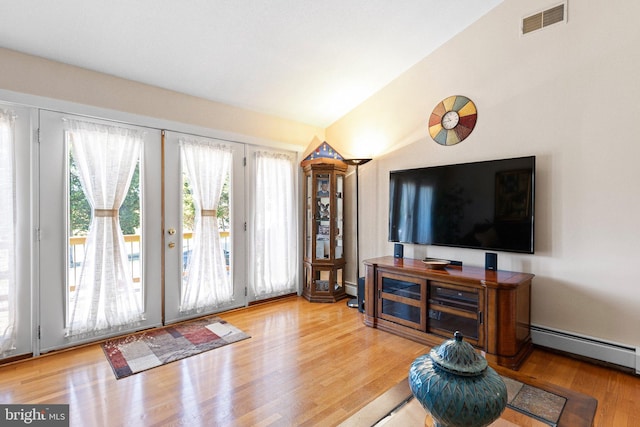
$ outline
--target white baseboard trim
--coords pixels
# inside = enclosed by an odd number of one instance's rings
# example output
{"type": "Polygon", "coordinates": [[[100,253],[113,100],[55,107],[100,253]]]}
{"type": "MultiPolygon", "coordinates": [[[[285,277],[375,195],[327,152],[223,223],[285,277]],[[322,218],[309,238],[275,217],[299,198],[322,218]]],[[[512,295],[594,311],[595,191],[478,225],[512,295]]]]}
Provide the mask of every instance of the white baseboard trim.
{"type": "Polygon", "coordinates": [[[353,297],[357,297],[357,285],[354,283],[345,281],[345,290],[347,294],[353,297]]]}
{"type": "Polygon", "coordinates": [[[531,335],[533,344],[598,360],[633,369],[640,375],[640,348],[612,342],[608,342],[595,338],[536,325],[531,325],[531,335]]]}

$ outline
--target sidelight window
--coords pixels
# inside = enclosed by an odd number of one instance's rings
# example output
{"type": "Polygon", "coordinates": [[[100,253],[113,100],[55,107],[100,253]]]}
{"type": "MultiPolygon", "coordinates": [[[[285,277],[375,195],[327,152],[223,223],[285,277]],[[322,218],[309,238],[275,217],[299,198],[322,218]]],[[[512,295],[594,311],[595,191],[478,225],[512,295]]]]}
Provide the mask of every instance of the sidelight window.
{"type": "Polygon", "coordinates": [[[16,336],[16,298],[17,290],[16,277],[15,204],[14,138],[14,116],[12,112],[0,109],[0,200],[3,200],[0,204],[0,355],[8,352],[14,348],[16,336]]]}
{"type": "Polygon", "coordinates": [[[255,187],[253,217],[251,222],[252,242],[252,273],[251,281],[254,294],[258,299],[294,292],[297,290],[297,277],[298,261],[296,240],[297,236],[297,216],[295,178],[296,165],[294,156],[290,154],[258,150],[255,154],[255,187]]]}

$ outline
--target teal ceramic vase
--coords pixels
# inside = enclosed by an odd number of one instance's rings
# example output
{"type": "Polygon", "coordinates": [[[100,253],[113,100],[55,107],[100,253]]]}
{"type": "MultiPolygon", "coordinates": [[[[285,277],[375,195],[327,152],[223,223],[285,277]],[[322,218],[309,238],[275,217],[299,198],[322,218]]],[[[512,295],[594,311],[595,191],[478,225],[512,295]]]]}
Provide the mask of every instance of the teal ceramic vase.
{"type": "Polygon", "coordinates": [[[431,415],[436,427],[476,427],[487,426],[501,415],[507,405],[507,389],[500,376],[488,364],[485,358],[475,351],[471,345],[463,340],[462,333],[456,332],[453,338],[432,349],[429,354],[422,355],[415,360],[410,367],[409,376],[410,387],[414,396],[431,415]]]}

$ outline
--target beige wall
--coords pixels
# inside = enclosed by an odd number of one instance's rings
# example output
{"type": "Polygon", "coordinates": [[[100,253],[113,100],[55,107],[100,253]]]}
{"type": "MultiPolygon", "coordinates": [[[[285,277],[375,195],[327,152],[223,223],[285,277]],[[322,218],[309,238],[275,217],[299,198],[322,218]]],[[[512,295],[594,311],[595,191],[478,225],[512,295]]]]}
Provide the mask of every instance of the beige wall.
{"type": "Polygon", "coordinates": [[[324,138],[324,129],[242,109],[158,88],[64,64],[0,48],[0,89],[47,98],[107,109],[186,124],[249,137],[245,142],[261,141],[292,144],[302,151],[314,137],[324,138]]]}
{"type": "MultiPolygon", "coordinates": [[[[519,21],[523,16],[557,4],[557,0],[522,1],[508,0],[326,130],[326,139],[340,151],[357,155],[376,154],[375,160],[360,169],[360,229],[375,231],[361,234],[361,259],[392,254],[392,244],[387,242],[388,210],[388,171],[396,169],[527,155],[537,155],[536,224],[536,255],[499,253],[498,268],[534,272],[532,318],[533,324],[640,347],[640,291],[635,267],[640,258],[640,140],[634,132],[640,110],[640,32],[637,27],[640,3],[632,0],[569,1],[569,21],[526,36],[519,36],[519,21]],[[465,95],[474,101],[478,109],[478,122],[470,138],[455,146],[443,147],[429,139],[426,121],[436,103],[450,95],[465,95]]],[[[456,259],[472,265],[484,265],[484,251],[407,245],[404,254],[418,258],[426,255],[456,259]]]]}

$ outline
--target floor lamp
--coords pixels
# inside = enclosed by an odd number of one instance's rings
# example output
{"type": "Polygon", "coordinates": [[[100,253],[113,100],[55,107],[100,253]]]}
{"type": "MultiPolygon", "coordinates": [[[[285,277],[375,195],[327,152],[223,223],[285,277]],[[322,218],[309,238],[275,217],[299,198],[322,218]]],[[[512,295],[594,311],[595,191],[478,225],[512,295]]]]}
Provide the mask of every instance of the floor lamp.
{"type": "MultiPolygon", "coordinates": [[[[365,164],[373,159],[367,158],[355,158],[353,159],[347,159],[343,160],[348,164],[346,165],[355,166],[356,182],[356,290],[360,276],[359,271],[360,262],[359,257],[359,166],[365,164]]],[[[358,308],[358,297],[352,298],[347,301],[347,305],[352,308],[358,308]]]]}

